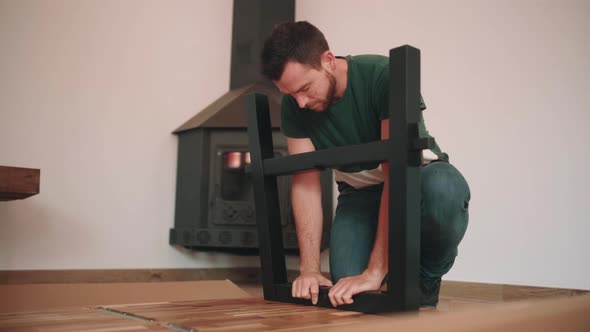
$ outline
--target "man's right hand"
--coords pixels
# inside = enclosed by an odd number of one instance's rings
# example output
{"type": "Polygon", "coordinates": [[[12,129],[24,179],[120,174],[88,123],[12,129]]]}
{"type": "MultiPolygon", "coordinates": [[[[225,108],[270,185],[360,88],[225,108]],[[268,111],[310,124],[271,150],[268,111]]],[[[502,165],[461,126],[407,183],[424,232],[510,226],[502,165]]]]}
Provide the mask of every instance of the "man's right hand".
{"type": "Polygon", "coordinates": [[[314,305],[318,303],[319,286],[333,286],[331,281],[323,276],[320,272],[302,272],[295,280],[292,285],[292,297],[299,298],[310,299],[314,305]]]}

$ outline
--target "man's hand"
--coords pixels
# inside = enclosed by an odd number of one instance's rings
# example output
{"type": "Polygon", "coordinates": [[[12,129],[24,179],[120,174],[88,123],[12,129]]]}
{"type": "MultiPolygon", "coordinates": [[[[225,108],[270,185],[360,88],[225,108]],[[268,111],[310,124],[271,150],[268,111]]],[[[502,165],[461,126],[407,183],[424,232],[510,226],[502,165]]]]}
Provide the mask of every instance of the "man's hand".
{"type": "Polygon", "coordinates": [[[335,286],[331,288],[328,295],[333,306],[335,307],[339,305],[349,304],[353,304],[352,296],[365,291],[378,290],[381,286],[385,273],[371,273],[366,270],[361,274],[340,279],[335,286]]]}
{"type": "Polygon", "coordinates": [[[320,272],[302,272],[295,280],[292,285],[292,297],[299,298],[310,299],[314,305],[317,304],[318,300],[319,286],[332,286],[332,282],[328,279],[323,276],[320,272]]]}

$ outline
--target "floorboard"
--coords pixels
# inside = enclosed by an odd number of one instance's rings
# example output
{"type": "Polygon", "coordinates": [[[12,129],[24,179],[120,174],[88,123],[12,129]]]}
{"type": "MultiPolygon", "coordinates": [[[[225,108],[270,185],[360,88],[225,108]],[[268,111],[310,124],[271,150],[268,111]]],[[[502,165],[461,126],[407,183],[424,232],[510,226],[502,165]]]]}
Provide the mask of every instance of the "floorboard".
{"type": "MultiPolygon", "coordinates": [[[[494,312],[500,304],[515,305],[514,310],[526,309],[530,304],[521,304],[510,299],[523,297],[522,294],[506,298],[483,294],[480,299],[472,297],[462,298],[441,293],[438,309],[423,309],[417,312],[380,315],[370,315],[334,309],[266,301],[262,297],[262,288],[257,284],[241,284],[239,289],[229,281],[221,286],[239,298],[206,298],[186,300],[179,298],[173,301],[164,300],[139,303],[120,302],[107,304],[89,304],[66,308],[52,308],[16,312],[0,313],[0,332],[8,331],[13,332],[30,331],[39,332],[76,331],[99,332],[130,331],[232,332],[267,331],[321,331],[358,330],[365,330],[366,326],[387,326],[391,323],[405,325],[409,318],[421,322],[433,318],[446,318],[456,314],[480,312],[494,312]]],[[[186,287],[185,292],[195,292],[195,284],[183,283],[186,287]]],[[[590,309],[587,299],[581,310],[590,309]]],[[[120,290],[121,285],[111,285],[115,291],[120,290]]],[[[556,293],[542,293],[549,298],[556,293]]],[[[541,297],[540,292],[533,297],[541,297]]],[[[578,295],[572,292],[569,297],[578,295]]],[[[151,294],[144,294],[148,299],[151,294]]],[[[148,292],[149,286],[143,289],[148,292]]],[[[548,316],[544,312],[542,317],[548,316]]]]}

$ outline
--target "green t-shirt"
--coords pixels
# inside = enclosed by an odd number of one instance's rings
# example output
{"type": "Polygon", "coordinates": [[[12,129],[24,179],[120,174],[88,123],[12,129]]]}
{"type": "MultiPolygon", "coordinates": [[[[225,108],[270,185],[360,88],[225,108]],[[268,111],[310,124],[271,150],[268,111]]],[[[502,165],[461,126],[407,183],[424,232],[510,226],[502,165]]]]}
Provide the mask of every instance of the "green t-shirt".
{"type": "MultiPolygon", "coordinates": [[[[281,129],[285,136],[293,138],[310,138],[316,150],[326,149],[332,147],[366,143],[381,140],[381,120],[389,117],[388,106],[389,78],[389,58],[381,55],[345,56],[348,63],[348,75],[347,86],[343,97],[321,113],[307,109],[300,109],[294,97],[287,95],[282,96],[281,129]]],[[[350,173],[377,168],[378,163],[369,164],[341,167],[340,171],[350,173]]],[[[425,137],[430,137],[425,127],[421,113],[420,115],[420,136],[425,137]]],[[[442,159],[448,159],[447,155],[442,153],[437,145],[432,151],[442,159]]],[[[421,110],[426,109],[422,99],[421,110]]]]}

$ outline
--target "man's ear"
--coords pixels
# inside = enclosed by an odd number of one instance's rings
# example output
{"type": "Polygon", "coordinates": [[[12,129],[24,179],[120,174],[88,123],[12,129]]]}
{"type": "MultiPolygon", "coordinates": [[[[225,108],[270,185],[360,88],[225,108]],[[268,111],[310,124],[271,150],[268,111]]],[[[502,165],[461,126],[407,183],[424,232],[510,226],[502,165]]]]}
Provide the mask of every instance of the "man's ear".
{"type": "Polygon", "coordinates": [[[336,58],[334,54],[329,50],[325,50],[320,57],[322,68],[331,72],[335,70],[336,68],[336,58]]]}

